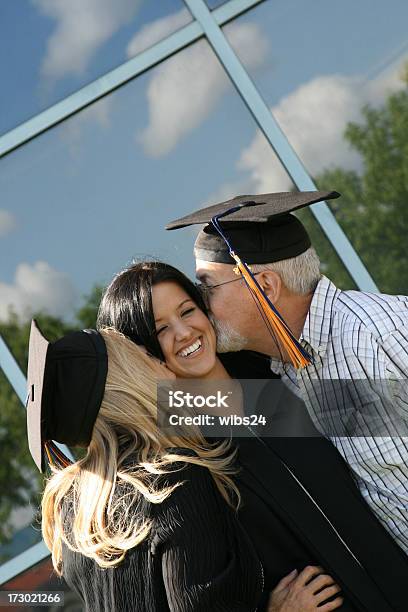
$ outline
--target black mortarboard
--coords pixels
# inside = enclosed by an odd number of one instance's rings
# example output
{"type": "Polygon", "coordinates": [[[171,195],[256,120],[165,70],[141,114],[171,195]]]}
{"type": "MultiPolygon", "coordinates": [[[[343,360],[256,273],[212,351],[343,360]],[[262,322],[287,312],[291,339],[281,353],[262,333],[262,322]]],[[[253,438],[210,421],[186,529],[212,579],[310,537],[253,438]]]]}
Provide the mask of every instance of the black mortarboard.
{"type": "Polygon", "coordinates": [[[339,197],[340,194],[334,191],[314,191],[310,192],[283,192],[279,193],[238,196],[230,200],[202,209],[169,223],[165,228],[171,230],[197,224],[208,224],[199,232],[195,244],[195,258],[206,261],[232,264],[229,247],[211,222],[211,219],[239,206],[239,209],[222,217],[221,225],[234,249],[247,264],[271,263],[297,256],[306,251],[311,245],[310,239],[303,225],[291,212],[318,202],[339,197]]]}
{"type": "Polygon", "coordinates": [[[52,343],[47,342],[34,319],[31,325],[27,381],[28,388],[27,411],[27,428],[29,448],[34,461],[41,472],[45,470],[44,449],[53,460],[54,456],[63,464],[65,457],[52,442],[52,440],[74,446],[87,446],[91,440],[93,428],[103,398],[108,366],[106,346],[102,335],[93,329],[73,332],[52,343]]]}
{"type": "Polygon", "coordinates": [[[241,274],[271,335],[275,340],[278,347],[284,349],[288,358],[296,368],[306,367],[311,361],[311,357],[292,332],[282,316],[258,282],[249,264],[271,263],[295,257],[306,251],[311,244],[308,234],[299,220],[290,212],[323,200],[337,198],[340,194],[334,191],[326,192],[315,191],[311,192],[285,192],[266,194],[239,196],[227,201],[200,210],[168,224],[165,229],[176,229],[190,225],[208,223],[198,235],[195,245],[195,257],[204,261],[231,264],[233,259],[237,265],[233,268],[236,274],[241,274]]]}

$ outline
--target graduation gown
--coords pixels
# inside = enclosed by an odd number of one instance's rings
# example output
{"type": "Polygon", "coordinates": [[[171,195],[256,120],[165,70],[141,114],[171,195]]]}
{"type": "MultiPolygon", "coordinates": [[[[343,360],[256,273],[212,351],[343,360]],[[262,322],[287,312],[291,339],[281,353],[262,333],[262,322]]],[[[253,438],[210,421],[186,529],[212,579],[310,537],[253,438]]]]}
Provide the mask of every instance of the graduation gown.
{"type": "MultiPolygon", "coordinates": [[[[234,439],[239,448],[239,461],[242,468],[238,480],[243,500],[240,520],[250,536],[264,567],[266,589],[273,590],[279,580],[295,568],[300,570],[307,565],[321,565],[342,587],[345,599],[342,611],[383,612],[405,612],[408,608],[405,583],[408,578],[408,558],[373,514],[360,493],[352,477],[348,466],[333,445],[316,431],[303,404],[282,383],[278,392],[275,380],[269,390],[267,384],[260,399],[262,413],[269,411],[267,416],[275,425],[276,437],[240,437],[234,439]]],[[[275,378],[267,365],[267,359],[243,353],[223,357],[224,364],[233,376],[251,378],[275,378]]],[[[246,413],[254,413],[254,407],[245,404],[246,413]]]]}

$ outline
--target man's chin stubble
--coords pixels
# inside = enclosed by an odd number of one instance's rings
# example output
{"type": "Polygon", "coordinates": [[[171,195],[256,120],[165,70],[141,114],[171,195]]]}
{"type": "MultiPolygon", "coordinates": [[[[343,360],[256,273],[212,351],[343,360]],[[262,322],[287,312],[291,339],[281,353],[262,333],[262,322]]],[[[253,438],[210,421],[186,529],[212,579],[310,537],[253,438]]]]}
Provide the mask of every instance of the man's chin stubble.
{"type": "Polygon", "coordinates": [[[219,353],[236,352],[245,349],[248,344],[248,339],[240,334],[229,324],[217,321],[210,313],[209,317],[215,329],[217,340],[217,352],[219,353]]]}

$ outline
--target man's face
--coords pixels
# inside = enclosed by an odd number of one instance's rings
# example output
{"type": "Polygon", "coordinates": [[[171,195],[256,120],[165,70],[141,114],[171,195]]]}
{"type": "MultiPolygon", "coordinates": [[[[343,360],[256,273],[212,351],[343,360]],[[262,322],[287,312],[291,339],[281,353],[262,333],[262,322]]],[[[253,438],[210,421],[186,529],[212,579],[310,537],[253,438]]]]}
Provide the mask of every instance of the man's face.
{"type": "Polygon", "coordinates": [[[205,294],[206,300],[210,310],[210,316],[215,326],[217,333],[217,348],[218,352],[236,351],[251,347],[251,337],[254,331],[254,317],[259,317],[254,302],[242,277],[235,274],[233,270],[234,265],[196,260],[196,278],[206,287],[205,294]]]}

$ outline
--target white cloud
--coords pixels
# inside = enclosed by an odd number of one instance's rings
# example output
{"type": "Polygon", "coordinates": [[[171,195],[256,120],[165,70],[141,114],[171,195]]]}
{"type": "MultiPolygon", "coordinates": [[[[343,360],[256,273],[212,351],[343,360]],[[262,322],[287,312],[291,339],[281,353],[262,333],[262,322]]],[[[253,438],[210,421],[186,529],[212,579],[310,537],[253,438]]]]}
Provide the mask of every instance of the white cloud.
{"type": "Polygon", "coordinates": [[[249,22],[245,23],[232,22],[224,27],[224,32],[231,46],[236,53],[242,63],[249,69],[253,69],[261,66],[267,57],[269,49],[269,42],[262,31],[257,24],[249,22]]]}
{"type": "Polygon", "coordinates": [[[32,0],[33,4],[45,15],[56,21],[56,26],[48,41],[46,55],[42,63],[41,70],[43,77],[50,79],[57,79],[69,75],[80,75],[84,73],[89,63],[97,51],[119,28],[132,20],[140,5],[140,0],[32,0]]]}
{"type": "MultiPolygon", "coordinates": [[[[170,152],[184,136],[206,119],[220,98],[229,86],[229,81],[212,50],[205,41],[201,40],[168,60],[156,69],[148,85],[147,94],[149,109],[149,125],[138,136],[146,154],[153,157],[163,156],[170,152]]],[[[264,61],[267,53],[267,42],[256,24],[248,24],[233,23],[228,26],[227,33],[232,46],[240,49],[241,60],[249,68],[254,69],[264,61]]]]}
{"type": "Polygon", "coordinates": [[[0,320],[7,320],[11,308],[22,319],[28,319],[34,312],[43,311],[54,316],[60,316],[71,315],[76,304],[77,292],[68,276],[54,269],[46,261],[37,261],[32,265],[25,263],[20,263],[17,268],[13,284],[0,283],[0,320]]]}
{"type": "MultiPolygon", "coordinates": [[[[374,106],[381,104],[389,93],[402,86],[397,70],[393,69],[370,81],[365,81],[361,78],[336,75],[320,76],[300,86],[279,102],[271,111],[293,147],[311,175],[315,175],[323,170],[332,166],[338,166],[350,170],[361,170],[361,160],[358,154],[351,149],[343,137],[344,130],[348,122],[361,120],[361,108],[368,103],[374,106]]],[[[237,164],[238,169],[246,173],[252,184],[252,192],[258,193],[290,189],[291,182],[262,133],[257,129],[254,139],[242,152],[237,164]]]]}
{"type": "Polygon", "coordinates": [[[377,106],[383,103],[385,98],[391,93],[395,91],[407,87],[403,81],[404,69],[408,56],[402,56],[388,68],[380,73],[373,80],[367,80],[364,84],[367,92],[366,97],[370,104],[377,106]]]}
{"type": "Polygon", "coordinates": [[[178,12],[164,17],[143,26],[139,32],[132,38],[127,47],[127,55],[130,58],[145,50],[174,32],[191,22],[191,15],[187,9],[184,8],[178,12]]]}
{"type": "Polygon", "coordinates": [[[17,223],[16,224],[16,219],[14,215],[8,211],[4,209],[0,209],[0,238],[8,234],[13,231],[16,227],[17,223]]]}

